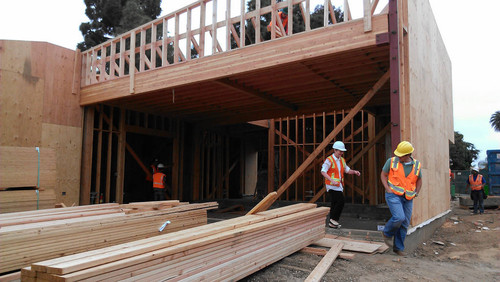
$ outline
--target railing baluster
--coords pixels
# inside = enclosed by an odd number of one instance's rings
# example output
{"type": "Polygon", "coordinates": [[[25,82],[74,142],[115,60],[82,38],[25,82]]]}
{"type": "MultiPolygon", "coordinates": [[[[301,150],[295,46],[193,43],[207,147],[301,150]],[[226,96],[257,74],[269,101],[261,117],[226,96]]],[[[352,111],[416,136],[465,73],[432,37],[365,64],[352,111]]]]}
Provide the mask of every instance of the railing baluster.
{"type": "Polygon", "coordinates": [[[243,47],[245,46],[245,32],[246,34],[245,25],[245,0],[241,0],[241,5],[240,24],[240,46],[243,47]]]}
{"type": "Polygon", "coordinates": [[[162,66],[166,66],[168,63],[167,57],[168,55],[168,31],[168,21],[165,17],[162,21],[162,66]]]}
{"type": "Polygon", "coordinates": [[[261,19],[261,0],[256,0],[256,10],[257,14],[255,20],[255,41],[256,43],[260,43],[261,41],[261,22],[260,17],[261,19]]]}
{"type": "Polygon", "coordinates": [[[141,29],[140,34],[140,45],[139,64],[139,72],[141,72],[145,70],[145,52],[146,38],[146,34],[144,29],[141,29]]]}
{"type": "Polygon", "coordinates": [[[226,0],[226,51],[232,50],[231,49],[231,31],[230,27],[231,23],[231,12],[230,14],[231,8],[231,0],[226,0]]]}
{"type": "Polygon", "coordinates": [[[179,42],[179,15],[178,12],[175,16],[175,25],[174,44],[174,62],[172,63],[177,64],[180,60],[180,56],[179,51],[180,53],[179,42]]]}
{"type": "Polygon", "coordinates": [[[200,36],[199,43],[200,51],[199,58],[204,57],[205,45],[205,29],[206,9],[206,4],[204,0],[200,0],[201,4],[200,5],[200,36]]]}
{"type": "Polygon", "coordinates": [[[186,40],[186,60],[190,60],[191,58],[191,40],[192,36],[191,25],[191,9],[189,8],[187,8],[187,21],[186,40]]]}
{"type": "Polygon", "coordinates": [[[310,0],[306,0],[306,9],[305,18],[306,16],[305,23],[305,27],[306,31],[310,31],[311,30],[310,17],[310,0]]]}
{"type": "Polygon", "coordinates": [[[129,92],[131,93],[135,93],[135,69],[136,71],[135,64],[135,48],[136,34],[136,30],[131,31],[130,48],[130,60],[129,67],[130,83],[129,92]]]}
{"type": "Polygon", "coordinates": [[[212,3],[213,3],[212,10],[212,54],[215,54],[217,51],[217,0],[213,0],[212,3]]]}
{"type": "Polygon", "coordinates": [[[110,57],[110,66],[109,75],[109,79],[114,79],[115,75],[115,63],[116,49],[116,45],[115,41],[112,41],[110,46],[111,50],[110,57]]]}
{"type": "Polygon", "coordinates": [[[117,76],[121,77],[125,75],[124,71],[125,69],[125,57],[124,59],[125,53],[125,43],[126,39],[123,37],[121,37],[120,39],[120,43],[119,62],[119,75],[117,76]]]}
{"type": "Polygon", "coordinates": [[[150,68],[153,69],[157,68],[156,67],[156,49],[157,31],[157,27],[155,23],[154,22],[151,26],[151,41],[150,56],[151,56],[150,60],[151,64],[150,68]]]}
{"type": "Polygon", "coordinates": [[[371,1],[369,0],[365,0],[363,1],[364,13],[364,32],[369,32],[372,30],[372,26],[371,17],[372,19],[371,12],[371,1]]]}

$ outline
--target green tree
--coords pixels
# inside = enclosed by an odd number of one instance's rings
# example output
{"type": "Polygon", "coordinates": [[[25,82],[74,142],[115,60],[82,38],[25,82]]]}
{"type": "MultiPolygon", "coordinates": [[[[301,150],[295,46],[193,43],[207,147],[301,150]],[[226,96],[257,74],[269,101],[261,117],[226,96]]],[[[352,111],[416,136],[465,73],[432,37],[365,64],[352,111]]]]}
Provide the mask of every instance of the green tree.
{"type": "Polygon", "coordinates": [[[490,123],[492,127],[495,131],[500,132],[500,111],[496,111],[491,117],[490,119],[490,123]]]}
{"type": "Polygon", "coordinates": [[[120,34],[130,30],[147,22],[157,18],[161,12],[161,0],[83,0],[87,7],[85,13],[90,20],[89,22],[85,22],[80,25],[80,30],[84,38],[83,42],[78,43],[77,48],[83,51],[102,43],[120,34]]]}
{"type": "Polygon", "coordinates": [[[452,161],[451,168],[453,170],[466,170],[470,169],[472,162],[476,160],[478,156],[479,152],[474,145],[470,143],[465,141],[463,135],[456,131],[454,132],[455,144],[450,144],[449,148],[449,152],[451,163],[452,161]]]}

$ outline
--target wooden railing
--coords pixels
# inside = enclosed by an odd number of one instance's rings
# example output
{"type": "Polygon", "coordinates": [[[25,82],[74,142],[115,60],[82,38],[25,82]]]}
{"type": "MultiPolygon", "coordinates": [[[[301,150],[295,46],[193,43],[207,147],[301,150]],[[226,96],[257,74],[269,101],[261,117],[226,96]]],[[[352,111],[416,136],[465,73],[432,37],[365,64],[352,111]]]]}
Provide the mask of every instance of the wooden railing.
{"type": "MultiPolygon", "coordinates": [[[[329,7],[323,10],[323,23],[318,26],[311,23],[311,15],[314,9],[311,5],[311,0],[287,0],[264,7],[260,7],[260,1],[256,1],[255,10],[247,11],[246,0],[199,0],[199,1],[134,29],[82,53],[82,68],[80,84],[82,87],[126,76],[134,81],[134,74],[181,63],[192,59],[199,58],[266,41],[273,40],[283,36],[288,36],[343,21],[353,20],[348,0],[344,0],[343,10],[339,12],[342,16],[337,16],[330,0],[325,0],[322,7],[329,7]],[[269,19],[278,19],[279,11],[288,7],[288,15],[301,14],[288,21],[288,26],[284,27],[281,20],[272,20],[268,33],[266,27],[261,26],[261,20],[264,16],[269,19]],[[222,7],[218,7],[219,2],[225,2],[225,13],[221,18],[218,12],[222,7]],[[231,15],[234,10],[239,10],[236,16],[231,15]],[[239,3],[239,9],[231,5],[239,3]]],[[[369,32],[371,28],[371,18],[377,7],[379,0],[363,0],[363,11],[359,14],[363,15],[365,32],[369,32]]],[[[381,13],[386,13],[386,6],[381,13]]],[[[131,86],[130,93],[135,92],[131,86]]]]}

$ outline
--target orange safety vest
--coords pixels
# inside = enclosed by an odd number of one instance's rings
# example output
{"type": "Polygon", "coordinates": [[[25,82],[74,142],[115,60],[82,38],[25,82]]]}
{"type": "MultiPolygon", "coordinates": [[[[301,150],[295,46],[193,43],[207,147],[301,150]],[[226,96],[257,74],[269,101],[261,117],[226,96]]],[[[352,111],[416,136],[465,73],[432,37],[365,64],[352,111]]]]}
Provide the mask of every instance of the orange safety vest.
{"type": "Polygon", "coordinates": [[[158,188],[162,189],[165,188],[165,180],[166,176],[165,174],[160,172],[155,172],[153,176],[153,188],[158,188]]]}
{"type": "Polygon", "coordinates": [[[407,200],[410,200],[414,198],[416,194],[416,183],[420,174],[421,167],[421,163],[415,159],[411,172],[406,177],[403,166],[396,157],[392,157],[391,162],[390,169],[388,177],[388,184],[393,193],[400,196],[404,194],[407,200]]]}
{"type": "MultiPolygon", "coordinates": [[[[286,33],[288,33],[288,15],[285,15],[283,18],[283,12],[279,11],[281,12],[278,12],[278,18],[281,19],[283,27],[284,27],[286,33]]],[[[267,28],[268,30],[269,32],[272,26],[272,21],[271,21],[267,28]]],[[[276,24],[277,27],[279,27],[279,24],[276,24]]]]}
{"type": "MultiPolygon", "coordinates": [[[[340,167],[340,174],[339,176],[339,171],[336,167],[336,162],[332,154],[327,159],[330,161],[331,165],[327,173],[330,178],[335,181],[343,183],[342,184],[343,187],[344,185],[344,172],[346,165],[345,160],[342,156],[341,158],[340,167]]],[[[325,184],[328,185],[333,185],[333,183],[326,178],[325,179],[325,184]]]]}
{"type": "Polygon", "coordinates": [[[482,175],[480,174],[478,174],[475,181],[473,180],[473,176],[471,173],[469,176],[469,182],[471,189],[471,190],[475,191],[476,190],[482,190],[483,183],[482,182],[482,175]]]}

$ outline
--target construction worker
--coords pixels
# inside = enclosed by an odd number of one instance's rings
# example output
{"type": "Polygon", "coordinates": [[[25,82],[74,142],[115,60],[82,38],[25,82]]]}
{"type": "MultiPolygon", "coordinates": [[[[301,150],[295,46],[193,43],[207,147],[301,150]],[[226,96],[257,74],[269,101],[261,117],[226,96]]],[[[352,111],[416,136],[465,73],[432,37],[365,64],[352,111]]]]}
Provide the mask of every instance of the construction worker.
{"type": "Polygon", "coordinates": [[[386,202],[390,210],[392,216],[386,224],[382,232],[385,242],[388,246],[393,248],[394,253],[398,255],[404,256],[404,243],[412,213],[413,203],[413,199],[418,196],[421,189],[422,181],[421,166],[420,162],[412,158],[412,154],[414,150],[412,144],[407,141],[401,141],[394,152],[395,157],[389,158],[383,167],[381,174],[381,180],[386,192],[385,193],[386,202]]]}
{"type": "MultiPolygon", "coordinates": [[[[282,24],[285,30],[285,34],[288,34],[288,9],[286,6],[282,11],[278,12],[278,18],[281,19],[282,24]]],[[[280,37],[284,35],[282,35],[278,24],[276,24],[277,36],[278,37],[280,37]]],[[[267,25],[267,29],[270,33],[271,30],[273,21],[272,20],[268,26],[267,25]]]]}
{"type": "Polygon", "coordinates": [[[468,178],[466,182],[466,189],[471,189],[471,198],[473,201],[473,214],[477,214],[479,206],[480,215],[484,213],[484,190],[485,180],[483,176],[479,173],[479,169],[477,166],[472,168],[471,173],[468,178]]]}
{"type": "Polygon", "coordinates": [[[153,175],[153,183],[154,197],[154,201],[162,201],[166,199],[165,193],[166,181],[166,176],[163,172],[164,166],[162,163],[159,163],[156,168],[156,172],[153,175]]]}
{"type": "Polygon", "coordinates": [[[331,202],[330,212],[329,217],[330,215],[328,226],[332,228],[340,228],[341,226],[338,222],[344,206],[345,201],[343,193],[344,185],[344,173],[360,176],[360,172],[356,170],[352,170],[346,165],[345,160],[342,156],[346,149],[344,143],[340,141],[336,141],[333,145],[334,152],[324,162],[322,166],[321,173],[325,179],[326,190],[329,195],[331,202]]]}

